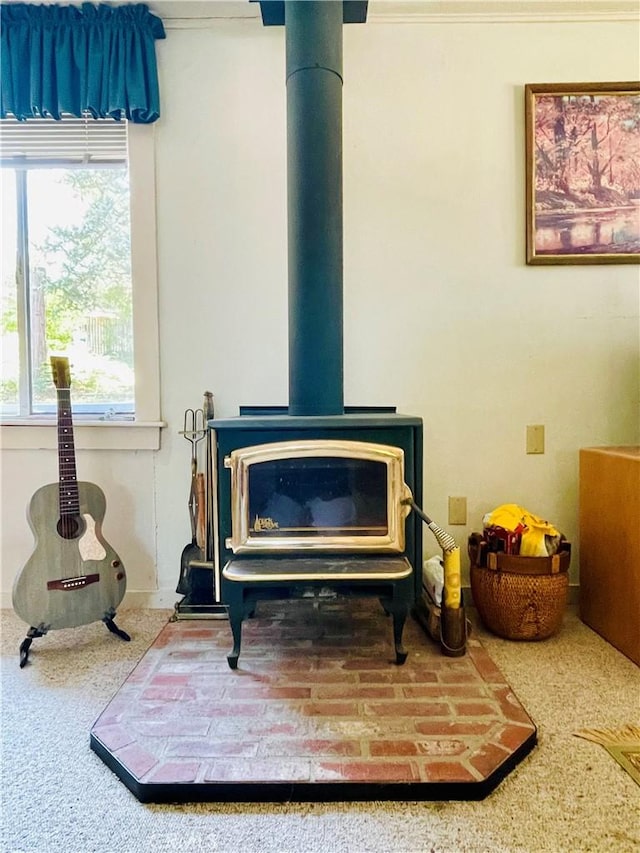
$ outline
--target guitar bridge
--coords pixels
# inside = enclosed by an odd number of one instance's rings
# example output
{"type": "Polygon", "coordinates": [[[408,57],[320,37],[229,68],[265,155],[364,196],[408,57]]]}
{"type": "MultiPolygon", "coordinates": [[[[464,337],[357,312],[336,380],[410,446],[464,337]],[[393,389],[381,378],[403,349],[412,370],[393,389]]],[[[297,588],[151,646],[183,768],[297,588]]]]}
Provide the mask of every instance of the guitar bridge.
{"type": "Polygon", "coordinates": [[[85,587],[100,580],[100,574],[91,574],[54,580],[47,582],[47,590],[57,590],[68,591],[85,587]]]}

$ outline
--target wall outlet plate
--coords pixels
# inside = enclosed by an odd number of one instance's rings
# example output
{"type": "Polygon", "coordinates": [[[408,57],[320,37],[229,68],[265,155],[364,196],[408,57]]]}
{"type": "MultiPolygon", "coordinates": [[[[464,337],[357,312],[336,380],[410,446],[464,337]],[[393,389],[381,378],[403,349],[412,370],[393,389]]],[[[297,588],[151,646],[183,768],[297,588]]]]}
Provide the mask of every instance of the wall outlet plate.
{"type": "Polygon", "coordinates": [[[448,500],[448,523],[451,525],[466,525],[467,521],[467,501],[466,497],[458,497],[450,496],[448,500]]]}
{"type": "Polygon", "coordinates": [[[526,454],[544,454],[545,450],[545,429],[544,425],[539,424],[537,425],[528,425],[526,429],[526,454]]]}

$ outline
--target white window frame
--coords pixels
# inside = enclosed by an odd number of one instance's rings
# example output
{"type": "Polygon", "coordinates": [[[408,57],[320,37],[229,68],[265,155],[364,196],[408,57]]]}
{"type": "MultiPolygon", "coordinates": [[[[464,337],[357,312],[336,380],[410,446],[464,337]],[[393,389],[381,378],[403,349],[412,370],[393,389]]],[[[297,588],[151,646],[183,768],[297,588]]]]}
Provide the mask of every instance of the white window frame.
{"type": "MultiPolygon", "coordinates": [[[[160,428],[165,425],[160,416],[160,383],[157,260],[155,169],[155,124],[128,124],[128,154],[130,185],[131,244],[135,395],[135,419],[126,421],[85,419],[74,415],[75,445],[77,449],[158,449],[160,445],[160,428]]],[[[0,446],[4,449],[57,449],[57,425],[55,416],[32,415],[25,417],[3,418],[0,424],[0,446]]]]}

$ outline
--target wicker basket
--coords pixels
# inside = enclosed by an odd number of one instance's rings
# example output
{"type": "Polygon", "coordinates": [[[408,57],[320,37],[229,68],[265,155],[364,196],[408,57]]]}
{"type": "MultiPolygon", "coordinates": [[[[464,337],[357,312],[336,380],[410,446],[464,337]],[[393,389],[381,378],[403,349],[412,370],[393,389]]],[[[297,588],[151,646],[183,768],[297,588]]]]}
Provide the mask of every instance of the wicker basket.
{"type": "Polygon", "coordinates": [[[469,540],[469,552],[471,559],[470,576],[473,601],[483,622],[488,629],[500,637],[513,640],[540,640],[548,638],[559,630],[566,605],[568,588],[568,569],[570,561],[570,544],[563,541],[560,551],[551,557],[526,557],[496,553],[485,553],[478,534],[472,534],[469,540]]]}

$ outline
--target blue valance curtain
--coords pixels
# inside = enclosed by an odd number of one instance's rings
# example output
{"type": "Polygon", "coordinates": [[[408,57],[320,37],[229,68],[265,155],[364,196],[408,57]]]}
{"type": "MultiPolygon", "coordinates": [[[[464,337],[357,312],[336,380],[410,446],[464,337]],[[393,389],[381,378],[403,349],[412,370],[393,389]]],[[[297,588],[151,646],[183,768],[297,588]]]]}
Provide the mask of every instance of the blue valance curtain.
{"type": "Polygon", "coordinates": [[[80,117],[86,110],[96,118],[125,118],[136,123],[152,123],[160,116],[159,91],[154,39],[166,38],[162,21],[141,4],[115,5],[84,3],[79,6],[41,5],[26,3],[10,3],[0,5],[1,44],[0,118],[12,113],[19,120],[46,115],[58,120],[64,112],[80,117]]]}

